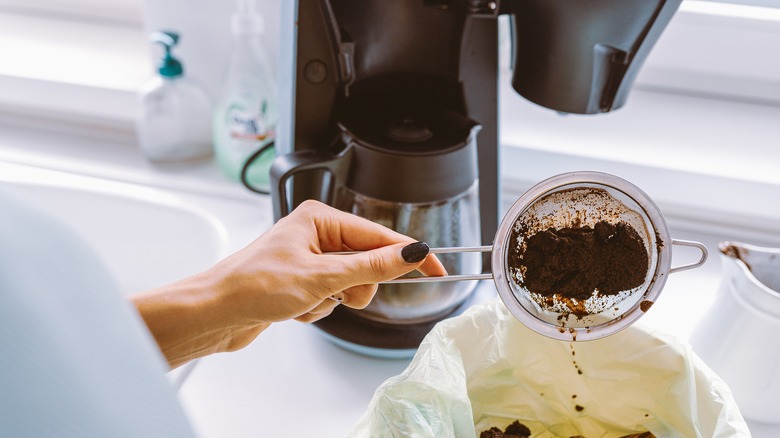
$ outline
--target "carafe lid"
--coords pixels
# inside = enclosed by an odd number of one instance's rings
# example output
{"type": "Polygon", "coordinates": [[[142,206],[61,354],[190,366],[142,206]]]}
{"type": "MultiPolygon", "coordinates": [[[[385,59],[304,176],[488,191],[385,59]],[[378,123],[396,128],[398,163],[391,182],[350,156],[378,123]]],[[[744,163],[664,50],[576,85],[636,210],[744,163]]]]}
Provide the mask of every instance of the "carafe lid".
{"type": "Polygon", "coordinates": [[[451,198],[468,190],[477,179],[477,161],[476,136],[480,125],[467,117],[449,109],[425,106],[406,106],[376,105],[358,108],[346,113],[339,124],[344,143],[353,149],[353,160],[349,178],[346,184],[352,190],[371,197],[387,201],[409,203],[433,202],[451,198]]]}

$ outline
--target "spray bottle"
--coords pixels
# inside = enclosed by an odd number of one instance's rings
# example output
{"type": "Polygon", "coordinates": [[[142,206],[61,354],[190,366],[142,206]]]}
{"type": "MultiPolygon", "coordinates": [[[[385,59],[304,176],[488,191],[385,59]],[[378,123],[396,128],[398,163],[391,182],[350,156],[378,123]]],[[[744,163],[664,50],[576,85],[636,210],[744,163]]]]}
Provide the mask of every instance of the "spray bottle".
{"type": "Polygon", "coordinates": [[[276,84],[263,42],[264,23],[263,18],[256,9],[255,0],[237,0],[237,9],[232,18],[233,48],[226,75],[223,92],[216,106],[213,122],[214,149],[217,160],[223,170],[231,179],[242,180],[247,187],[259,192],[267,192],[270,164],[274,155],[273,144],[277,119],[276,84]]]}

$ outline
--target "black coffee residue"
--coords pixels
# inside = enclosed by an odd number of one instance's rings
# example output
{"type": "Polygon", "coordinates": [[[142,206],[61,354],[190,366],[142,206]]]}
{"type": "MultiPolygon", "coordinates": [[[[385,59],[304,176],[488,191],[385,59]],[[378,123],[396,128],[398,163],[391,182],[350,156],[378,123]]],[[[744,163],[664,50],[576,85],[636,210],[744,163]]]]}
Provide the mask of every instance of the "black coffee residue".
{"type": "Polygon", "coordinates": [[[641,237],[633,227],[623,221],[613,224],[601,220],[592,227],[588,226],[543,230],[527,238],[525,250],[516,249],[510,252],[509,265],[517,270],[524,266],[522,285],[531,292],[547,297],[559,296],[579,300],[586,300],[596,292],[600,295],[613,295],[643,285],[648,268],[649,258],[641,237]]]}

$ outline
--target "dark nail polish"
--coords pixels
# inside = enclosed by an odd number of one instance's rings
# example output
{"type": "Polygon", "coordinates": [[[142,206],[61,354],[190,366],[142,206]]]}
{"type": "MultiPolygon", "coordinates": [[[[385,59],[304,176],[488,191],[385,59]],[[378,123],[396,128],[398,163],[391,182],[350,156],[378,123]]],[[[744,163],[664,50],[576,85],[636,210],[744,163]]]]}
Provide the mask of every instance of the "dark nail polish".
{"type": "Polygon", "coordinates": [[[424,259],[428,255],[429,251],[429,247],[427,243],[423,242],[416,242],[406,246],[402,249],[401,254],[404,260],[408,263],[416,263],[424,259]]]}

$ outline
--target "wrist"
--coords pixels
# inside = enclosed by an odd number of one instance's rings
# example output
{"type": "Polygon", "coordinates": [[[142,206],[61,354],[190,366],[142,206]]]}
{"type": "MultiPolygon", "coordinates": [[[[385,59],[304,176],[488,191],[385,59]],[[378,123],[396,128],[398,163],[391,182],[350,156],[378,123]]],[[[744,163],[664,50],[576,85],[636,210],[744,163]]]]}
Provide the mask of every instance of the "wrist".
{"type": "Polygon", "coordinates": [[[219,271],[222,267],[218,265],[193,277],[194,293],[198,297],[193,301],[194,307],[190,309],[193,320],[198,322],[200,326],[194,332],[199,333],[210,347],[208,354],[240,350],[247,345],[264,330],[269,327],[271,323],[254,319],[248,310],[250,303],[245,302],[247,294],[241,292],[250,285],[241,285],[245,278],[224,273],[219,271]]]}
{"type": "Polygon", "coordinates": [[[243,347],[269,325],[257,323],[251,324],[246,321],[235,320],[240,313],[236,308],[236,304],[215,279],[220,277],[210,275],[208,271],[166,286],[132,296],[131,298],[172,368],[176,367],[196,358],[219,352],[234,351],[243,347]]]}

